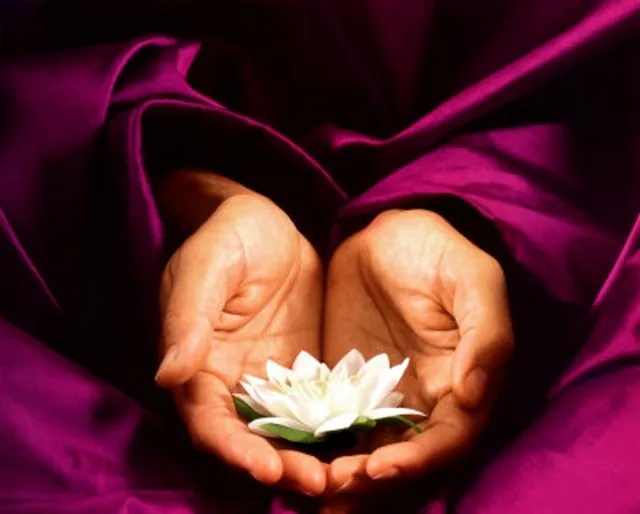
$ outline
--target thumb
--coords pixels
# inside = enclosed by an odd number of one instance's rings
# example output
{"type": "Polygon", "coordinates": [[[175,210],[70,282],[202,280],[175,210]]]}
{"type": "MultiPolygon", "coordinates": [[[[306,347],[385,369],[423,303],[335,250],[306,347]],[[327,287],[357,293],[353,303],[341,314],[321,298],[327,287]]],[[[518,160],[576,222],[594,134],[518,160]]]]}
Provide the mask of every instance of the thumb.
{"type": "Polygon", "coordinates": [[[186,242],[169,263],[164,275],[160,306],[162,319],[162,328],[160,352],[162,359],[155,379],[159,386],[170,388],[179,386],[187,381],[203,368],[211,348],[216,323],[229,296],[231,282],[237,275],[231,256],[238,254],[221,250],[227,248],[214,231],[209,234],[196,234],[195,238],[186,242]]]}
{"type": "Polygon", "coordinates": [[[452,366],[453,391],[460,403],[467,408],[477,408],[482,404],[493,383],[498,377],[510,359],[513,349],[513,335],[505,283],[501,270],[497,273],[488,273],[484,270],[478,274],[478,279],[465,281],[456,294],[454,313],[460,332],[460,341],[454,354],[452,366]]]}

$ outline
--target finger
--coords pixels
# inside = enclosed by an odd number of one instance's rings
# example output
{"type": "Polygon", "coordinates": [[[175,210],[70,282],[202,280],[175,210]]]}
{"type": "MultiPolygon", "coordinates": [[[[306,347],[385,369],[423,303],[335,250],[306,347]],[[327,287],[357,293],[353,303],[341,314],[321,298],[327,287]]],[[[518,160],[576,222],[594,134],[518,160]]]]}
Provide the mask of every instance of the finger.
{"type": "Polygon", "coordinates": [[[281,479],[283,474],[283,463],[277,451],[263,438],[250,432],[245,423],[239,419],[235,411],[231,395],[222,381],[209,373],[200,372],[189,381],[174,392],[176,402],[195,445],[199,448],[215,455],[227,464],[247,471],[258,481],[267,485],[273,485],[281,479]]]}
{"type": "Polygon", "coordinates": [[[238,264],[235,258],[237,254],[226,241],[223,233],[214,226],[200,233],[190,241],[186,243],[167,268],[164,280],[167,285],[161,303],[161,313],[163,321],[161,351],[163,358],[156,377],[157,383],[164,387],[174,387],[183,383],[195,374],[203,365],[209,352],[216,321],[218,319],[233,286],[233,282],[238,280],[238,264]]]}
{"type": "Polygon", "coordinates": [[[461,276],[456,287],[454,302],[454,314],[460,330],[460,341],[455,352],[452,365],[453,390],[461,404],[468,408],[477,408],[482,403],[496,378],[500,374],[511,356],[513,349],[513,338],[505,280],[499,265],[488,257],[482,261],[486,264],[476,266],[470,276],[461,276]]]}
{"type": "Polygon", "coordinates": [[[325,489],[327,480],[326,466],[314,457],[297,451],[287,450],[281,450],[279,453],[283,468],[283,472],[280,484],[286,488],[296,490],[308,496],[317,496],[323,493],[325,489]]]}
{"type": "Polygon", "coordinates": [[[369,456],[365,454],[360,454],[338,458],[330,463],[327,475],[327,490],[333,494],[338,494],[351,493],[360,490],[368,484],[370,480],[366,473],[366,463],[369,456]]]}
{"type": "Polygon", "coordinates": [[[424,432],[406,441],[385,446],[373,452],[367,461],[365,473],[373,479],[379,481],[416,477],[423,473],[436,470],[447,465],[466,453],[471,447],[486,419],[484,414],[480,415],[460,409],[454,396],[449,395],[440,401],[432,413],[432,417],[424,426],[424,432]]]}

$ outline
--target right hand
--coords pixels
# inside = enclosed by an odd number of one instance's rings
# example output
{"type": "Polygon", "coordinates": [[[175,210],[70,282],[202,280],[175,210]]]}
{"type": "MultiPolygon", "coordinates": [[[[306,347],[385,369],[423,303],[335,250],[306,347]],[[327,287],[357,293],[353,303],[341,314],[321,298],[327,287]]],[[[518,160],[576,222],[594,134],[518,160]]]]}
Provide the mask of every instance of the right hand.
{"type": "Polygon", "coordinates": [[[195,444],[231,465],[245,470],[265,485],[279,484],[313,496],[323,492],[326,482],[326,467],[312,456],[291,450],[279,450],[263,438],[250,432],[245,421],[238,417],[231,396],[244,373],[264,377],[266,360],[271,359],[289,367],[301,349],[319,357],[322,311],[322,268],[320,260],[310,243],[300,234],[286,214],[267,198],[251,193],[231,196],[222,202],[208,218],[175,253],[166,267],[161,285],[162,337],[162,361],[156,379],[159,385],[173,390],[177,407],[195,444]]]}

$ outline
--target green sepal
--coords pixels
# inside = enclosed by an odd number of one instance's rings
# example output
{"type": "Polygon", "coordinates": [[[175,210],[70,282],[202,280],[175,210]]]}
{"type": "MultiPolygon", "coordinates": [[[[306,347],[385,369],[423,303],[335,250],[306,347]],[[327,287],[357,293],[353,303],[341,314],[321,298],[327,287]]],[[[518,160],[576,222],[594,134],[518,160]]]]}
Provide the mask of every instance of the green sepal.
{"type": "Polygon", "coordinates": [[[265,417],[265,416],[256,411],[252,407],[239,397],[233,396],[233,400],[235,408],[238,414],[242,417],[251,421],[265,417]]]}
{"type": "Polygon", "coordinates": [[[415,423],[409,419],[403,416],[392,416],[394,417],[385,418],[384,421],[398,422],[407,425],[413,429],[416,433],[420,434],[423,432],[422,428],[415,423]]]}
{"type": "Polygon", "coordinates": [[[359,416],[352,424],[349,428],[352,429],[371,429],[375,427],[377,423],[376,420],[374,420],[365,416],[359,416]]]}
{"type": "Polygon", "coordinates": [[[307,444],[312,443],[317,443],[323,441],[325,437],[316,437],[313,433],[295,429],[272,423],[268,423],[261,426],[262,429],[274,434],[285,440],[296,443],[303,443],[307,444]]]}

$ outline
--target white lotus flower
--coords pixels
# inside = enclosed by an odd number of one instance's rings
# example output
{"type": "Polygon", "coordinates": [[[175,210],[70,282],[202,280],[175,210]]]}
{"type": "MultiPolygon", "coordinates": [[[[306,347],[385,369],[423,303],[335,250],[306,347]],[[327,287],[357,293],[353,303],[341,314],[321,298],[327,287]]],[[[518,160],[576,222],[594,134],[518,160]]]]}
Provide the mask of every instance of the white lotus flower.
{"type": "Polygon", "coordinates": [[[241,384],[248,395],[238,394],[234,395],[256,412],[248,427],[255,433],[269,437],[279,437],[272,428],[276,426],[306,433],[320,439],[328,433],[350,428],[357,419],[359,423],[407,415],[426,416],[421,411],[399,407],[403,399],[403,394],[393,391],[406,371],[409,361],[408,357],[399,365],[391,367],[387,354],[379,354],[367,362],[359,351],[353,349],[331,370],[306,352],[300,352],[290,370],[270,360],[266,364],[267,380],[245,375],[241,384]]]}

